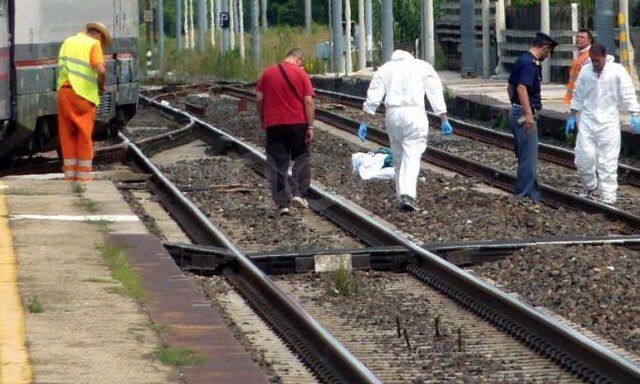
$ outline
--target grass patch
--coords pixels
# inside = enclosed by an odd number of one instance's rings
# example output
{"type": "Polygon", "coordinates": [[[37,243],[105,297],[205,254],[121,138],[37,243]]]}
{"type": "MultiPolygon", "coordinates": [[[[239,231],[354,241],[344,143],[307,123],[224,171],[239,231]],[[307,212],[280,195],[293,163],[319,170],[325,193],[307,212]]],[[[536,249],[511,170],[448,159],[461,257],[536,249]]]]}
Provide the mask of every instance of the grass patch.
{"type": "Polygon", "coordinates": [[[208,360],[204,357],[199,355],[193,350],[186,348],[182,348],[162,347],[156,351],[156,356],[163,364],[175,367],[190,366],[200,364],[208,360]]]}
{"type": "Polygon", "coordinates": [[[29,300],[27,308],[30,313],[40,313],[44,312],[44,308],[42,304],[39,300],[38,297],[33,297],[29,299],[29,300]]]}
{"type": "Polygon", "coordinates": [[[113,283],[113,280],[105,278],[89,278],[81,280],[84,282],[95,283],[102,283],[109,284],[113,283]]]}
{"type": "Polygon", "coordinates": [[[357,295],[360,291],[360,280],[358,276],[355,272],[348,269],[341,263],[339,269],[328,273],[328,283],[327,294],[335,296],[343,296],[347,297],[357,295]]]}
{"type": "Polygon", "coordinates": [[[113,277],[123,285],[116,290],[116,291],[136,299],[144,299],[147,295],[140,278],[134,268],[130,265],[129,260],[122,247],[113,245],[105,244],[97,247],[110,270],[113,277]]]}
{"type": "Polygon", "coordinates": [[[108,226],[113,222],[111,221],[102,219],[100,220],[86,220],[87,223],[98,226],[99,227],[99,231],[106,232],[110,232],[111,230],[112,229],[108,226]]]}
{"type": "Polygon", "coordinates": [[[90,213],[95,213],[99,212],[100,208],[100,204],[99,203],[83,196],[86,191],[86,186],[80,183],[74,182],[72,184],[72,190],[80,200],[75,204],[81,207],[86,211],[90,213]]]}
{"type": "Polygon", "coordinates": [[[80,183],[74,182],[72,184],[72,189],[75,194],[79,196],[82,196],[86,191],[86,187],[80,183]]]}
{"type": "Polygon", "coordinates": [[[90,213],[98,213],[100,210],[100,204],[94,200],[88,199],[84,197],[80,197],[80,200],[76,203],[86,211],[90,213]]]}
{"type": "Polygon", "coordinates": [[[163,324],[158,324],[151,322],[148,325],[150,329],[157,333],[162,333],[166,332],[171,328],[169,325],[163,324]]]}

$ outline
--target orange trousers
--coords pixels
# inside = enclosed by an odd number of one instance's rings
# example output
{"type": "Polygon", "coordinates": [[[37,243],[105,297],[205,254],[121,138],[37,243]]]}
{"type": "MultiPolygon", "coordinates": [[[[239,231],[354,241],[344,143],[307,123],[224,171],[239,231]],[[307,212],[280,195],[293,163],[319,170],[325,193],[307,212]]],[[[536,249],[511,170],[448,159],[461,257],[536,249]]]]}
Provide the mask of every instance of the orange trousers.
{"type": "Polygon", "coordinates": [[[63,171],[65,176],[65,180],[74,180],[89,181],[92,177],[92,168],[93,150],[92,135],[96,111],[96,106],[91,102],[79,96],[69,86],[64,86],[57,92],[58,126],[59,136],[62,150],[63,164],[63,171]]]}

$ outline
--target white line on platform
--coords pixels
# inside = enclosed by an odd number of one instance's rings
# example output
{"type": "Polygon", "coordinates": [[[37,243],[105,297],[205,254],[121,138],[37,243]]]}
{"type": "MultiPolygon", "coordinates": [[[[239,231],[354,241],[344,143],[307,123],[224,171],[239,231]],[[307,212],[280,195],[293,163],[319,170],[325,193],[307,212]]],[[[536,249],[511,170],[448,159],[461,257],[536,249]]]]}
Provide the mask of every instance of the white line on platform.
{"type": "Polygon", "coordinates": [[[65,177],[63,173],[50,173],[48,174],[36,174],[18,175],[6,176],[6,178],[11,179],[24,179],[47,180],[61,180],[65,177]]]}
{"type": "Polygon", "coordinates": [[[139,221],[138,216],[134,215],[47,215],[25,214],[18,215],[11,215],[10,220],[21,220],[25,219],[38,220],[67,221],[98,221],[121,222],[135,222],[139,221]]]}

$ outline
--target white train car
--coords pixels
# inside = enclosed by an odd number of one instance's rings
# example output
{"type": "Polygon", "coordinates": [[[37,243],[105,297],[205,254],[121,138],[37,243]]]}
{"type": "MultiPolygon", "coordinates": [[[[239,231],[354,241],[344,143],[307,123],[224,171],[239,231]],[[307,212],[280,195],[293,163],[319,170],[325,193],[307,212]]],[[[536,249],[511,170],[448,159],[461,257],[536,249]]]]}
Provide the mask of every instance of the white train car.
{"type": "Polygon", "coordinates": [[[138,0],[0,0],[0,160],[6,164],[15,155],[55,149],[57,145],[56,98],[56,85],[58,73],[57,58],[61,44],[68,37],[83,31],[87,22],[100,22],[106,25],[112,33],[112,45],[104,51],[107,70],[106,90],[98,110],[94,135],[103,136],[114,132],[135,114],[138,96],[138,0]]]}

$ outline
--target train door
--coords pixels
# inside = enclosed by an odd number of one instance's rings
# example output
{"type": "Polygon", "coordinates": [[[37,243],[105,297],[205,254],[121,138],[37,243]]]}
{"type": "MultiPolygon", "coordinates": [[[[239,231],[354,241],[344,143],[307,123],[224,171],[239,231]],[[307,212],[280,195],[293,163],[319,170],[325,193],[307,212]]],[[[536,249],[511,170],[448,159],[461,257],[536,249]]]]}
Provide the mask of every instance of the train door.
{"type": "Polygon", "coordinates": [[[11,108],[10,65],[11,48],[10,19],[8,4],[8,0],[0,0],[0,120],[8,120],[11,116],[11,108]]]}

